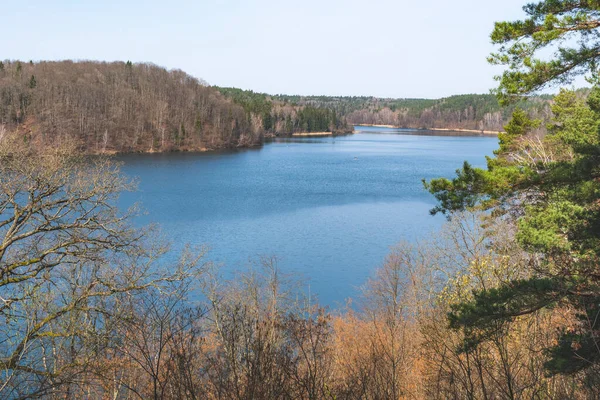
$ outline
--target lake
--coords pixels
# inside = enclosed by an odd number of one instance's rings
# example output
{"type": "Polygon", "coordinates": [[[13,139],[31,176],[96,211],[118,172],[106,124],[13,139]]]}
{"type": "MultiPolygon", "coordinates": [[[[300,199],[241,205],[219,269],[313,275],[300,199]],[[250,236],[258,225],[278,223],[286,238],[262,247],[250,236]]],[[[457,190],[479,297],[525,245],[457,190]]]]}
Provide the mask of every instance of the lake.
{"type": "Polygon", "coordinates": [[[429,211],[435,204],[434,198],[423,189],[421,180],[439,177],[452,177],[465,159],[477,166],[485,166],[485,159],[497,146],[497,137],[423,135],[405,130],[360,127],[355,135],[336,137],[277,139],[259,149],[213,153],[180,153],[120,156],[125,174],[139,179],[139,191],[124,195],[121,201],[123,207],[139,201],[148,214],[137,219],[138,224],[158,223],[176,250],[185,244],[210,246],[209,259],[225,265],[225,271],[247,269],[259,255],[277,255],[282,271],[302,277],[307,292],[317,296],[322,304],[334,307],[344,304],[346,298],[359,296],[359,288],[383,261],[390,247],[402,240],[412,240],[427,235],[443,223],[444,217],[431,217],[429,211]]]}

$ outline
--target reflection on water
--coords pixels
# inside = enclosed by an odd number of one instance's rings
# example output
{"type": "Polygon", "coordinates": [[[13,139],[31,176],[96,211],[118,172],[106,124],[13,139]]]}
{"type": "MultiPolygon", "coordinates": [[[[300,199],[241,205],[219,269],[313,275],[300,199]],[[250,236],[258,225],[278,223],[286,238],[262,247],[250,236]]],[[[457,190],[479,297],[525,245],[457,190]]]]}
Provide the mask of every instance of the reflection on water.
{"type": "Polygon", "coordinates": [[[496,146],[496,138],[406,135],[396,130],[379,130],[377,136],[369,133],[338,137],[277,139],[256,150],[214,153],[135,155],[121,156],[126,174],[139,177],[140,191],[122,196],[123,207],[139,200],[148,212],[137,223],[158,222],[176,249],[186,243],[194,245],[206,244],[211,247],[210,259],[226,264],[229,270],[247,267],[249,258],[261,255],[278,255],[283,270],[301,275],[325,304],[334,305],[357,293],[357,289],[382,261],[390,247],[401,240],[422,236],[439,225],[444,219],[429,216],[428,210],[434,205],[433,198],[422,189],[421,179],[452,175],[465,159],[476,165],[485,165],[485,158],[496,146]]]}

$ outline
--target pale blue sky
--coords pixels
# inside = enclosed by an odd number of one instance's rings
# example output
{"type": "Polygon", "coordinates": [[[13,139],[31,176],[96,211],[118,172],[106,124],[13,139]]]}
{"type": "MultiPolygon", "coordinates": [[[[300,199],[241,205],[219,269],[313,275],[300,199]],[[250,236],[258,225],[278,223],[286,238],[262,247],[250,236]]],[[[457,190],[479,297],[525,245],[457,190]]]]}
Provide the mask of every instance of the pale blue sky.
{"type": "Polygon", "coordinates": [[[292,0],[169,0],[21,0],[4,1],[1,8],[0,41],[0,59],[45,60],[74,59],[147,61],[169,68],[179,68],[212,84],[238,87],[267,93],[349,95],[371,95],[383,97],[439,97],[462,93],[485,93],[496,84],[492,77],[500,71],[486,63],[486,57],[493,49],[489,37],[494,21],[520,18],[525,0],[292,0]]]}

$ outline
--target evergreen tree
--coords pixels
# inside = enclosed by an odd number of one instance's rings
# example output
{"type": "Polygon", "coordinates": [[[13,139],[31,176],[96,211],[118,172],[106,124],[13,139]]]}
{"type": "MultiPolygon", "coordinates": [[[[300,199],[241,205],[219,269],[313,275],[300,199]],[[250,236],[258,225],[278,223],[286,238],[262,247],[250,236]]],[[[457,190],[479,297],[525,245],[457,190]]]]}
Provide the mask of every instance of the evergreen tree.
{"type": "Polygon", "coordinates": [[[270,112],[265,112],[263,116],[263,127],[266,132],[270,132],[273,128],[273,120],[272,116],[270,112]]]}
{"type": "MultiPolygon", "coordinates": [[[[492,336],[520,316],[560,305],[567,305],[575,310],[578,320],[575,326],[564,327],[561,338],[554,348],[548,349],[549,361],[545,364],[550,373],[571,373],[586,370],[592,378],[597,375],[594,371],[600,367],[600,209],[600,88],[595,86],[585,101],[573,92],[564,90],[555,99],[552,109],[554,117],[548,128],[548,133],[543,139],[530,133],[540,122],[530,120],[525,112],[517,110],[500,139],[500,147],[488,161],[487,169],[472,168],[467,162],[453,180],[437,179],[424,184],[439,201],[439,205],[431,211],[446,213],[476,207],[488,210],[493,218],[515,218],[518,225],[517,239],[520,245],[531,254],[531,262],[526,266],[529,278],[507,283],[499,287],[474,293],[474,301],[455,306],[449,316],[451,327],[464,330],[467,336],[466,350],[492,336]]],[[[547,0],[525,6],[529,20],[497,23],[492,37],[494,42],[503,44],[499,54],[492,55],[491,62],[508,65],[509,69],[500,78],[498,95],[505,102],[551,84],[563,83],[580,73],[595,74],[600,43],[592,31],[600,26],[598,1],[547,0]],[[535,60],[534,55],[542,48],[560,43],[579,34],[583,39],[576,48],[562,48],[554,59],[547,61],[535,60]]]]}
{"type": "Polygon", "coordinates": [[[34,75],[32,75],[29,82],[29,87],[32,89],[36,87],[37,86],[37,82],[34,75]]]}
{"type": "Polygon", "coordinates": [[[4,71],[5,67],[4,68],[4,63],[0,61],[0,71],[4,71]]]}
{"type": "Polygon", "coordinates": [[[590,79],[597,81],[598,65],[600,58],[600,36],[596,33],[600,25],[600,0],[546,0],[535,3],[529,3],[523,7],[528,18],[517,21],[496,23],[491,38],[493,43],[501,46],[499,52],[491,55],[489,61],[493,64],[509,67],[502,75],[497,77],[500,83],[497,93],[505,103],[552,84],[562,84],[570,82],[576,75],[587,74],[590,79]],[[541,54],[548,54],[550,50],[555,50],[556,56],[550,59],[544,59],[541,54]]]}

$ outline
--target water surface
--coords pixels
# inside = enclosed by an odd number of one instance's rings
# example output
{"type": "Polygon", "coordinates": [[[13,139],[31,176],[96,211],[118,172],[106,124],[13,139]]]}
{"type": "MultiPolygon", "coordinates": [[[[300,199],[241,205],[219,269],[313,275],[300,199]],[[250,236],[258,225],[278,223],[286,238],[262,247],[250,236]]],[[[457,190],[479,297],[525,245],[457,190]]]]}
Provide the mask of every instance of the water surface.
{"type": "Polygon", "coordinates": [[[366,131],[349,136],[275,140],[259,149],[209,154],[122,155],[125,173],[139,179],[139,192],[123,196],[123,207],[138,201],[149,214],[139,218],[138,223],[159,223],[176,250],[186,243],[194,245],[206,244],[211,248],[209,259],[226,264],[226,270],[249,268],[249,259],[264,255],[277,255],[282,270],[303,277],[307,288],[326,305],[335,306],[358,294],[358,288],[382,262],[390,247],[402,240],[411,240],[428,234],[443,222],[443,217],[430,217],[428,210],[435,205],[434,199],[422,187],[421,178],[452,177],[465,159],[477,166],[485,165],[485,155],[490,155],[497,146],[497,139],[486,137],[413,135],[405,131],[380,128],[359,128],[366,131]]]}

